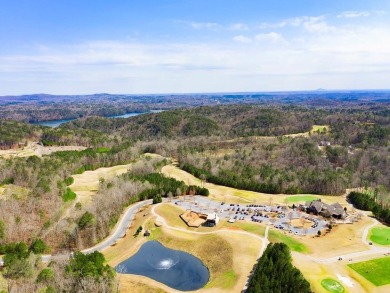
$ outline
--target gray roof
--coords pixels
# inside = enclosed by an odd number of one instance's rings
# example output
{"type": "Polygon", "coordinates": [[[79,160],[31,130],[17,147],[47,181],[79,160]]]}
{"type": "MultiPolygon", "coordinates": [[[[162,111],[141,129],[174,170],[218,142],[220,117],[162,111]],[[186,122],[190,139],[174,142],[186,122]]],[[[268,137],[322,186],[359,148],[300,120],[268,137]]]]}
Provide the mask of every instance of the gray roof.
{"type": "Polygon", "coordinates": [[[334,203],[330,205],[327,204],[322,202],[319,198],[318,200],[314,200],[310,202],[307,202],[306,204],[310,209],[314,209],[317,213],[323,212],[322,213],[330,215],[343,215],[345,211],[344,212],[344,208],[338,203],[334,203]]]}
{"type": "Polygon", "coordinates": [[[324,204],[325,203],[323,203],[319,200],[315,200],[311,202],[309,206],[310,208],[314,209],[318,212],[320,212],[321,211],[324,204]]]}

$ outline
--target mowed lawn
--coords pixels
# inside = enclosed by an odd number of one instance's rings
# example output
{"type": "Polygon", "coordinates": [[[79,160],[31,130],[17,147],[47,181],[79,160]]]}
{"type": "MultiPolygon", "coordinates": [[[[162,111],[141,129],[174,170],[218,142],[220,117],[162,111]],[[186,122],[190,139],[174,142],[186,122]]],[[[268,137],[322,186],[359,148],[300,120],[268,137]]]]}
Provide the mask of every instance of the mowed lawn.
{"type": "Polygon", "coordinates": [[[327,278],[321,281],[321,285],[328,291],[334,293],[341,293],[345,292],[345,290],[343,286],[337,281],[333,279],[327,278]]]}
{"type": "Polygon", "coordinates": [[[290,196],[286,198],[288,203],[292,203],[301,202],[311,201],[315,200],[319,198],[318,196],[308,195],[299,195],[297,196],[290,196]]]}
{"type": "Polygon", "coordinates": [[[370,233],[369,240],[377,244],[384,245],[390,245],[390,228],[386,227],[375,227],[370,230],[370,233]]]}
{"type": "Polygon", "coordinates": [[[351,264],[347,265],[350,267],[376,286],[380,286],[390,284],[390,257],[385,257],[383,258],[373,259],[373,260],[351,264]]]}
{"type": "Polygon", "coordinates": [[[270,228],[268,237],[269,241],[274,243],[281,242],[285,243],[289,248],[293,251],[304,253],[308,253],[309,249],[302,243],[292,237],[286,235],[280,232],[271,229],[270,228]]]}

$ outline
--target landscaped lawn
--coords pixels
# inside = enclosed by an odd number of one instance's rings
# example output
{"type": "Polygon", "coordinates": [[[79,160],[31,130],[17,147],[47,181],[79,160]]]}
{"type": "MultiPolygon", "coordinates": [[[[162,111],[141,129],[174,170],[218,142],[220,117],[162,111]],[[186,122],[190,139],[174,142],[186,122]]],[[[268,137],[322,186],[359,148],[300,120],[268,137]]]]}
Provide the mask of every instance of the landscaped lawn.
{"type": "Polygon", "coordinates": [[[269,234],[268,235],[269,241],[274,243],[278,242],[282,242],[284,243],[293,251],[305,253],[309,251],[309,250],[305,245],[291,237],[290,237],[279,232],[274,230],[269,230],[269,234]]]}
{"type": "Polygon", "coordinates": [[[302,202],[311,201],[318,199],[320,197],[309,195],[304,195],[300,196],[291,196],[287,197],[287,202],[290,203],[302,202]]]}
{"type": "Polygon", "coordinates": [[[345,290],[343,286],[337,281],[333,279],[328,278],[321,280],[321,285],[328,291],[334,293],[341,293],[345,292],[345,290]]]}
{"type": "Polygon", "coordinates": [[[386,227],[375,227],[370,230],[370,233],[369,240],[375,243],[382,245],[390,245],[390,228],[386,227]]]}
{"type": "Polygon", "coordinates": [[[376,286],[380,286],[390,284],[390,257],[385,257],[383,258],[373,259],[373,260],[351,264],[347,265],[350,267],[376,286]]]}

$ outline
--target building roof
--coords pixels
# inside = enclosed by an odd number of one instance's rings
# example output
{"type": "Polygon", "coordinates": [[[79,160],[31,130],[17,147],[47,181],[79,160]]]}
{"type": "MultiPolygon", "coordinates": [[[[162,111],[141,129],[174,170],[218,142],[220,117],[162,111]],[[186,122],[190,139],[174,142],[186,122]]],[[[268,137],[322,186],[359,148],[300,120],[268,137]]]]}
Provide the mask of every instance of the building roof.
{"type": "Polygon", "coordinates": [[[214,212],[215,213],[208,214],[207,219],[208,220],[218,220],[219,219],[218,215],[214,212]]]}
{"type": "Polygon", "coordinates": [[[310,203],[309,208],[313,209],[317,212],[321,212],[322,209],[324,204],[321,200],[314,200],[310,203]]]}
{"type": "Polygon", "coordinates": [[[318,213],[322,213],[330,215],[343,215],[345,212],[343,207],[338,203],[334,203],[330,205],[327,204],[322,202],[321,199],[317,199],[310,202],[307,202],[306,204],[309,208],[310,209],[314,210],[318,213]]]}

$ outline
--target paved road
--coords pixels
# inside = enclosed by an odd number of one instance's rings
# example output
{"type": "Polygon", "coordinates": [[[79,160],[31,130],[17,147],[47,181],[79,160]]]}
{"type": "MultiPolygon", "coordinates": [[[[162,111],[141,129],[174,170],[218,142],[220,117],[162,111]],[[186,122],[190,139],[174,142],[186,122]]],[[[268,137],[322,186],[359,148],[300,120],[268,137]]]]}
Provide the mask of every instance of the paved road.
{"type": "MultiPolygon", "coordinates": [[[[109,247],[123,237],[131,223],[135,215],[141,207],[152,203],[152,200],[148,200],[139,202],[131,206],[125,211],[120,220],[115,227],[111,235],[95,246],[82,250],[83,253],[91,253],[95,251],[101,251],[109,247]]],[[[374,245],[369,245],[368,250],[325,258],[316,258],[309,256],[309,258],[318,263],[322,263],[324,264],[338,262],[340,257],[345,261],[352,260],[353,263],[361,259],[379,257],[385,255],[390,255],[390,247],[381,247],[374,245]]],[[[268,244],[268,237],[269,225],[266,226],[265,237],[261,237],[252,233],[244,231],[238,231],[222,229],[217,231],[205,232],[187,231],[189,230],[169,226],[162,217],[154,212],[155,205],[152,210],[153,214],[162,222],[164,226],[168,227],[175,230],[188,232],[196,234],[228,233],[233,233],[246,235],[260,239],[263,244],[261,250],[258,252],[260,257],[268,244]]],[[[55,259],[60,259],[69,258],[69,255],[43,255],[41,259],[45,262],[55,259]]],[[[373,227],[378,224],[377,220],[373,219],[373,224],[366,227],[362,237],[362,242],[368,244],[367,237],[369,230],[373,227]]],[[[0,257],[0,265],[2,261],[0,257]]],[[[220,202],[215,204],[220,205],[220,202]]]]}
{"type": "MultiPolygon", "coordinates": [[[[106,238],[101,242],[94,246],[83,250],[80,252],[87,253],[91,253],[95,251],[101,251],[109,247],[123,237],[131,223],[135,215],[141,207],[146,206],[144,205],[152,204],[152,200],[144,200],[146,201],[139,202],[127,208],[127,209],[122,216],[120,220],[116,225],[111,235],[106,238]]],[[[47,262],[54,259],[60,259],[69,258],[69,255],[42,255],[42,261],[47,262]]]]}
{"type": "MultiPolygon", "coordinates": [[[[253,237],[258,239],[262,241],[262,245],[260,250],[259,251],[258,257],[259,259],[267,247],[268,243],[269,245],[268,236],[269,227],[267,224],[265,231],[265,236],[263,237],[257,235],[249,232],[237,230],[232,230],[222,229],[214,231],[206,232],[191,231],[181,228],[174,227],[169,225],[166,221],[165,219],[155,212],[155,209],[156,205],[154,205],[151,211],[154,216],[155,216],[157,221],[158,221],[165,227],[173,230],[180,231],[188,233],[200,235],[217,234],[223,233],[224,234],[228,233],[245,235],[253,237]]],[[[242,292],[246,292],[247,286],[251,278],[253,273],[252,272],[249,277],[243,288],[242,292]]]]}
{"type": "Polygon", "coordinates": [[[116,241],[124,236],[133,219],[135,215],[141,207],[146,206],[144,205],[152,204],[152,200],[147,200],[135,204],[129,207],[125,212],[121,219],[117,224],[113,233],[108,237],[104,240],[98,244],[88,249],[82,250],[83,253],[91,253],[95,251],[101,251],[115,243],[116,241]]]}
{"type": "Polygon", "coordinates": [[[317,262],[326,264],[335,262],[340,261],[339,257],[345,262],[358,262],[359,260],[363,260],[368,257],[373,258],[382,257],[380,256],[390,255],[390,247],[386,247],[376,246],[375,244],[369,245],[370,241],[367,240],[368,233],[371,228],[375,226],[380,223],[375,219],[373,219],[373,223],[365,228],[362,237],[362,242],[368,245],[367,250],[336,256],[323,259],[319,258],[309,257],[313,260],[317,262]]]}
{"type": "Polygon", "coordinates": [[[323,220],[315,216],[311,216],[304,212],[300,212],[296,210],[286,209],[285,205],[279,205],[275,204],[274,206],[265,205],[243,204],[233,204],[216,202],[207,197],[201,196],[195,196],[188,201],[178,200],[174,200],[175,204],[185,209],[190,209],[197,212],[206,213],[216,212],[221,219],[231,219],[235,221],[245,221],[258,222],[268,224],[272,223],[275,227],[295,235],[316,235],[318,231],[326,228],[328,224],[328,220],[323,220]],[[291,214],[291,219],[298,219],[305,217],[307,221],[311,221],[310,225],[306,224],[306,230],[289,224],[289,214],[291,214]],[[272,211],[280,213],[279,218],[269,218],[268,214],[272,211]]]}

